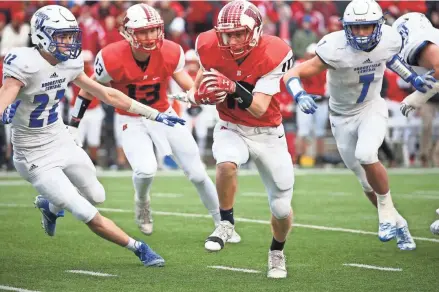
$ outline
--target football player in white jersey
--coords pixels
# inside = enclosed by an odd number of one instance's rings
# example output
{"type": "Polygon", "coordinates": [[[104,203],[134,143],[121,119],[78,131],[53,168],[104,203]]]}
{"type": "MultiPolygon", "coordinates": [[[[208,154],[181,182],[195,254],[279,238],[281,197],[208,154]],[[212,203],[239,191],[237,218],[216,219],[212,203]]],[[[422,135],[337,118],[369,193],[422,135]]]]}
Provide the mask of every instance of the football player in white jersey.
{"type": "Polygon", "coordinates": [[[343,18],[343,30],[326,35],[318,44],[316,50],[317,56],[289,70],[284,77],[284,81],[290,94],[293,95],[298,106],[303,112],[313,114],[317,107],[311,95],[307,94],[301,86],[300,79],[317,74],[329,68],[327,75],[330,97],[330,119],[332,131],[337,143],[338,150],[346,166],[355,173],[370,201],[378,208],[379,226],[378,236],[381,241],[388,241],[397,236],[397,246],[403,250],[413,250],[416,246],[408,229],[407,221],[395,210],[391,197],[386,169],[379,161],[377,153],[386,133],[388,112],[385,101],[380,96],[383,76],[386,65],[417,89],[425,92],[431,84],[408,68],[396,55],[401,49],[401,37],[389,26],[385,25],[381,7],[374,0],[354,0],[347,5],[343,18]]]}
{"type": "MultiPolygon", "coordinates": [[[[4,60],[3,75],[3,85],[0,90],[0,110],[3,122],[12,122],[12,143],[14,147],[14,165],[21,176],[32,184],[40,194],[35,201],[35,206],[41,210],[43,227],[49,236],[54,236],[57,218],[63,215],[63,209],[67,209],[73,216],[82,221],[97,235],[132,251],[137,255],[145,266],[164,266],[164,260],[147,245],[131,238],[111,221],[100,214],[94,205],[101,203],[105,200],[105,190],[96,177],[96,170],[87,154],[79,147],[59,117],[58,104],[70,82],[93,93],[96,97],[109,104],[166,124],[185,123],[181,119],[165,115],[147,106],[143,105],[114,89],[105,87],[87,77],[83,70],[83,61],[81,55],[81,32],[74,16],[68,9],[57,5],[48,5],[36,11],[31,20],[31,38],[35,47],[31,48],[24,47],[12,49],[4,60]],[[16,99],[14,106],[3,110],[16,99]]],[[[75,111],[82,112],[83,108],[76,108],[75,111]]]]}
{"type": "MultiPolygon", "coordinates": [[[[439,30],[433,27],[433,26],[424,14],[412,12],[399,17],[391,26],[398,31],[402,38],[403,45],[400,54],[403,60],[413,67],[418,74],[422,74],[430,70],[434,70],[434,77],[439,78],[439,30]]],[[[435,86],[426,93],[415,92],[405,98],[402,103],[401,108],[402,113],[407,116],[413,109],[418,108],[434,95],[439,92],[439,83],[436,83],[435,86]]]]}
{"type": "MultiPolygon", "coordinates": [[[[400,54],[404,60],[418,73],[424,73],[429,70],[434,70],[434,77],[439,79],[439,30],[434,27],[424,14],[413,12],[404,15],[400,17],[393,23],[392,27],[396,29],[402,37],[403,47],[400,54]]],[[[439,85],[437,82],[433,87],[424,94],[417,91],[408,96],[402,101],[401,110],[403,114],[407,116],[413,110],[419,107],[434,95],[439,92],[439,85]]],[[[436,220],[430,227],[431,231],[435,234],[439,234],[439,220],[436,220]]],[[[439,209],[436,210],[439,216],[439,209]]]]}

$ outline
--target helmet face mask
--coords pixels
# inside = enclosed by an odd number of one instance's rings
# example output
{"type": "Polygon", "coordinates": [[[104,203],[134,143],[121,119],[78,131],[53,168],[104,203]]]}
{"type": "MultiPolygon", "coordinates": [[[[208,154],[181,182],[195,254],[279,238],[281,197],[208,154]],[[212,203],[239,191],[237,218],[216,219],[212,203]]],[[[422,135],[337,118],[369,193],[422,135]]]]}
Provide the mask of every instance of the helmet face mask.
{"type": "Polygon", "coordinates": [[[228,52],[228,54],[224,54],[223,58],[235,60],[242,58],[249,54],[251,50],[257,46],[262,32],[262,17],[258,9],[252,4],[250,2],[237,0],[229,3],[222,8],[218,16],[217,26],[215,26],[218,41],[218,45],[221,50],[228,52]]]}
{"type": "Polygon", "coordinates": [[[130,7],[127,11],[121,31],[122,36],[128,41],[134,49],[149,52],[160,49],[163,43],[164,37],[164,23],[158,12],[153,8],[145,4],[137,4],[130,7]]]}
{"type": "Polygon", "coordinates": [[[129,29],[128,30],[132,37],[133,41],[133,48],[140,49],[146,51],[152,51],[160,48],[163,42],[163,31],[164,27],[159,25],[153,26],[147,28],[129,29]]]}
{"type": "Polygon", "coordinates": [[[244,27],[235,29],[231,29],[217,30],[217,35],[220,49],[228,51],[235,57],[240,58],[244,56],[244,53],[248,50],[251,40],[252,42],[250,31],[244,27]]]}
{"type": "MultiPolygon", "coordinates": [[[[52,31],[51,38],[52,40],[48,47],[48,52],[52,54],[55,58],[61,61],[65,61],[69,59],[76,59],[80,55],[81,51],[81,36],[82,34],[79,28],[75,29],[56,29],[52,31]]],[[[46,28],[46,31],[50,32],[51,30],[50,28],[46,28]]]]}
{"type": "Polygon", "coordinates": [[[382,33],[381,28],[384,22],[384,18],[382,21],[378,21],[357,23],[352,24],[344,23],[345,34],[347,38],[350,45],[357,50],[361,50],[366,51],[371,49],[375,47],[379,42],[381,38],[382,33]],[[365,31],[367,26],[373,26],[370,34],[366,35],[360,35],[355,31],[360,31],[362,26],[365,31]]]}
{"type": "Polygon", "coordinates": [[[382,33],[381,29],[384,22],[383,14],[380,5],[373,0],[354,0],[348,4],[344,13],[343,20],[343,26],[348,43],[355,49],[365,51],[373,49],[380,41],[382,33]],[[372,25],[373,27],[368,35],[359,32],[368,30],[372,25]]]}

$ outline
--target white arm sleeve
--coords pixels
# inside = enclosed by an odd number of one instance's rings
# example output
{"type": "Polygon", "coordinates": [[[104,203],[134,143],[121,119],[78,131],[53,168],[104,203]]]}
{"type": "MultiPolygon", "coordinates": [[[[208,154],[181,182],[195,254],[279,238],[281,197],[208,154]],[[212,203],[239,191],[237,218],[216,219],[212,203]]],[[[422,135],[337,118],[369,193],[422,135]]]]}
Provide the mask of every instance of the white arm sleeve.
{"type": "Polygon", "coordinates": [[[291,50],[289,52],[279,65],[273,70],[267,74],[263,76],[256,82],[255,87],[252,92],[253,94],[257,92],[272,96],[280,91],[280,80],[283,76],[289,69],[293,67],[294,60],[293,59],[293,54],[291,50]]]}
{"type": "Polygon", "coordinates": [[[181,46],[179,46],[180,48],[180,56],[178,64],[176,68],[173,73],[174,73],[174,74],[179,72],[183,70],[185,65],[185,57],[184,52],[181,46]]]}
{"type": "Polygon", "coordinates": [[[103,57],[102,56],[102,49],[96,56],[94,66],[94,71],[96,80],[100,83],[107,83],[113,80],[106,68],[103,57]]]}

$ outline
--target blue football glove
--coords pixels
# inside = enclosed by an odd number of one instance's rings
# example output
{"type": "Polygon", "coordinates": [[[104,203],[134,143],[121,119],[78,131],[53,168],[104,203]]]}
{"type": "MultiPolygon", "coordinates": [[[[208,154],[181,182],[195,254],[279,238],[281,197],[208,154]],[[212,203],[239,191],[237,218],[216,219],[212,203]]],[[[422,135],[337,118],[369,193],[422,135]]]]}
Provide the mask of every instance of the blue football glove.
{"type": "Polygon", "coordinates": [[[315,99],[320,98],[320,96],[316,95],[309,94],[304,91],[300,92],[295,98],[296,103],[301,111],[307,114],[314,114],[317,108],[317,103],[316,105],[315,99]]]}
{"type": "Polygon", "coordinates": [[[409,80],[413,87],[418,91],[423,92],[421,93],[426,93],[428,89],[432,89],[433,85],[437,80],[432,76],[434,72],[436,71],[432,70],[423,75],[419,75],[413,74],[410,78],[409,80]]]}
{"type": "Polygon", "coordinates": [[[179,124],[184,125],[186,121],[178,117],[169,115],[163,113],[159,113],[155,120],[158,122],[164,123],[164,124],[168,126],[173,127],[178,123],[179,124]]]}
{"type": "Polygon", "coordinates": [[[16,113],[16,111],[21,102],[21,100],[19,100],[7,106],[2,115],[2,119],[1,120],[3,124],[9,124],[13,121],[12,120],[16,113]]]}

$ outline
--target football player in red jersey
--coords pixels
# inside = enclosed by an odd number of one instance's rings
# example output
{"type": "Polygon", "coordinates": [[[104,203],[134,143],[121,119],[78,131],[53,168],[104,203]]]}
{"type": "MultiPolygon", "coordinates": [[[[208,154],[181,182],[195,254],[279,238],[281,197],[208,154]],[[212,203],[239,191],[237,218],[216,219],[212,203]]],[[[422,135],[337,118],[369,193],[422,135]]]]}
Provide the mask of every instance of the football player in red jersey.
{"type": "MultiPolygon", "coordinates": [[[[124,40],[108,45],[97,54],[95,62],[95,71],[94,78],[103,84],[108,84],[140,102],[167,114],[175,114],[168,101],[166,92],[168,83],[168,78],[172,76],[182,89],[189,90],[193,85],[193,80],[183,69],[185,63],[183,50],[178,44],[164,39],[164,23],[158,12],[153,8],[145,4],[137,4],[132,6],[127,10],[122,29],[124,40]]],[[[207,174],[200,157],[196,142],[185,126],[178,125],[171,127],[148,121],[137,115],[133,115],[124,111],[117,110],[119,125],[122,129],[122,145],[127,158],[133,170],[133,181],[135,192],[135,215],[136,221],[141,231],[148,235],[152,233],[153,227],[149,192],[157,169],[157,164],[154,146],[157,150],[160,158],[172,154],[182,168],[189,179],[195,186],[203,203],[218,225],[220,220],[218,199],[215,186],[207,174]]],[[[77,101],[84,103],[92,97],[84,91],[80,91],[77,101]]]]}
{"type": "Polygon", "coordinates": [[[196,43],[196,48],[202,67],[195,82],[195,88],[187,93],[175,97],[196,103],[216,103],[221,118],[214,131],[213,154],[217,164],[216,183],[220,203],[221,223],[206,240],[205,248],[210,251],[220,251],[234,231],[233,209],[237,185],[237,172],[240,165],[247,162],[250,158],[254,161],[267,191],[272,217],[271,221],[273,236],[268,258],[268,278],[285,278],[287,273],[283,248],[292,224],[292,211],[291,204],[294,180],[292,160],[287,148],[280,109],[275,95],[280,92],[280,80],[283,75],[293,64],[293,54],[290,47],[278,37],[262,35],[262,17],[256,6],[246,1],[237,0],[229,3],[221,9],[215,29],[199,34],[196,43]]]}

